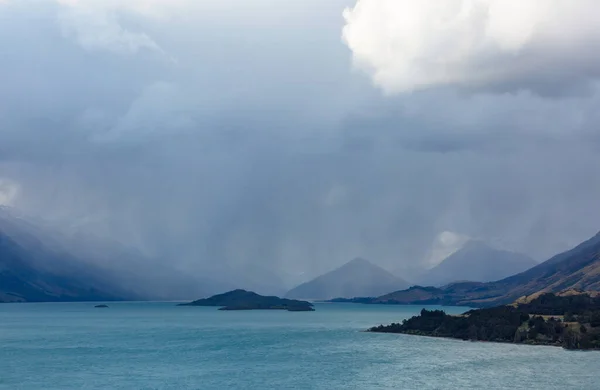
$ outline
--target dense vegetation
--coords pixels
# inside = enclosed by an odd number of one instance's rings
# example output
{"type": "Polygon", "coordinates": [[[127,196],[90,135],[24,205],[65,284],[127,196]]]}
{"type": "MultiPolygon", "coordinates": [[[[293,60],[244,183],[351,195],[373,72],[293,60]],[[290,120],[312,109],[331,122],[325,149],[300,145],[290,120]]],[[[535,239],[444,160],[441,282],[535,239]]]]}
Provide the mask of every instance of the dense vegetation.
{"type": "Polygon", "coordinates": [[[273,296],[263,296],[250,291],[238,289],[226,293],[215,295],[209,298],[197,300],[189,303],[181,304],[178,306],[220,306],[220,310],[276,310],[299,311],[314,311],[313,305],[310,302],[290,299],[284,299],[273,296]]]}
{"type": "Polygon", "coordinates": [[[600,298],[593,298],[588,295],[559,296],[552,294],[543,294],[529,303],[516,306],[502,306],[491,308],[471,310],[460,316],[447,315],[444,311],[423,309],[419,315],[399,323],[394,323],[386,326],[380,325],[369,330],[373,332],[398,333],[440,337],[447,337],[465,340],[474,340],[563,346],[568,349],[600,349],[600,298]]]}
{"type": "Polygon", "coordinates": [[[538,297],[525,304],[520,304],[518,308],[541,315],[562,315],[568,313],[575,315],[583,315],[588,312],[592,311],[596,311],[600,312],[600,298],[591,296],[588,294],[580,294],[566,295],[562,296],[553,294],[543,294],[538,297]]]}

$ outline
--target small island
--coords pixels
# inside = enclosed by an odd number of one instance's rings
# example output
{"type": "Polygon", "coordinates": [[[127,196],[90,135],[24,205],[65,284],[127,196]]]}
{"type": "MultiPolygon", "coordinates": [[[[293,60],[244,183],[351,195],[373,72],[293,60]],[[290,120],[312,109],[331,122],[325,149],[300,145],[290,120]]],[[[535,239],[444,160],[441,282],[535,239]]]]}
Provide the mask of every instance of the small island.
{"type": "Polygon", "coordinates": [[[370,328],[368,332],[397,333],[425,336],[453,338],[464,340],[558,346],[568,349],[600,350],[600,298],[585,293],[571,291],[558,295],[547,293],[537,294],[532,299],[523,298],[511,305],[490,308],[471,310],[461,315],[449,315],[441,310],[422,310],[420,314],[400,323],[393,323],[386,326],[382,325],[370,328]]]}
{"type": "Polygon", "coordinates": [[[98,304],[100,305],[96,305],[95,308],[108,308],[109,306],[105,304],[98,304]]]}
{"type": "Polygon", "coordinates": [[[239,289],[216,295],[209,298],[196,300],[192,302],[180,304],[177,306],[211,306],[220,307],[219,310],[273,310],[302,311],[314,311],[312,303],[305,301],[290,299],[284,299],[274,296],[263,296],[250,291],[239,289]]]}

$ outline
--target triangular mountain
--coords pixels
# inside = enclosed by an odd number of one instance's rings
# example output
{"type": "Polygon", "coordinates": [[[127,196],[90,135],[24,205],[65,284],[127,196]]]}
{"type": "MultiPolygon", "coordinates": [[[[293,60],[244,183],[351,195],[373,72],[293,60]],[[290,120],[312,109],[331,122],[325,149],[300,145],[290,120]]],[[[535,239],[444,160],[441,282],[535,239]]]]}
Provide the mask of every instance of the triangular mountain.
{"type": "Polygon", "coordinates": [[[289,291],[286,295],[287,298],[304,299],[328,299],[340,297],[350,298],[361,296],[369,296],[374,297],[389,292],[408,287],[408,283],[378,266],[371,263],[365,259],[357,258],[336,269],[318,277],[308,282],[304,283],[289,291]]]}
{"type": "Polygon", "coordinates": [[[508,251],[495,249],[491,247],[482,241],[472,240],[466,243],[463,247],[446,258],[439,264],[430,270],[419,280],[419,284],[430,286],[442,286],[453,282],[462,281],[485,282],[499,280],[526,270],[537,265],[536,261],[526,255],[508,251]]]}
{"type": "Polygon", "coordinates": [[[570,250],[557,255],[546,261],[528,270],[501,280],[487,283],[456,283],[440,288],[433,288],[413,287],[407,290],[397,291],[374,299],[369,303],[388,303],[409,304],[425,302],[452,305],[490,306],[511,303],[520,298],[541,292],[559,292],[570,289],[586,291],[600,291],[600,232],[597,235],[570,250]]]}

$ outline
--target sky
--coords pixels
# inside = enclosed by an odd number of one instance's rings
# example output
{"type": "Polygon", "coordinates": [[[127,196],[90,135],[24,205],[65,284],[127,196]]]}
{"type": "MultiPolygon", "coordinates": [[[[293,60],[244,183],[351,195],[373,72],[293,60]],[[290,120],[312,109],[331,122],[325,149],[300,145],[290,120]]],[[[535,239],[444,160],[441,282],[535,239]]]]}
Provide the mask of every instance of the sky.
{"type": "Polygon", "coordinates": [[[514,0],[351,0],[175,0],[167,2],[156,0],[2,0],[0,12],[0,202],[49,221],[66,232],[83,231],[131,246],[180,270],[202,273],[251,265],[276,270],[290,284],[321,274],[359,255],[391,270],[432,265],[467,238],[482,239],[497,247],[522,252],[541,261],[588,238],[600,230],[600,179],[597,172],[600,165],[600,90],[600,19],[592,0],[525,2],[514,0]]]}

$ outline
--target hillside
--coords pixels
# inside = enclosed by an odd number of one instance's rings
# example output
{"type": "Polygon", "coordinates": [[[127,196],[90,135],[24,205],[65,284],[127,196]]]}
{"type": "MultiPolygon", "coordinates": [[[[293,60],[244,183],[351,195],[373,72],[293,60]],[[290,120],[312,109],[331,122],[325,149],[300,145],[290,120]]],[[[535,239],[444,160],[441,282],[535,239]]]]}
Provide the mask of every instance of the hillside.
{"type": "Polygon", "coordinates": [[[363,259],[357,258],[336,269],[318,277],[308,282],[302,284],[291,290],[285,295],[287,298],[310,299],[328,299],[340,297],[344,297],[348,298],[362,296],[369,296],[373,297],[381,295],[388,292],[408,287],[408,283],[385,270],[363,259]]]}
{"type": "Polygon", "coordinates": [[[422,309],[421,314],[399,323],[374,327],[368,331],[386,333],[398,333],[437,337],[448,337],[466,340],[476,340],[525,344],[561,346],[568,349],[600,349],[600,298],[586,294],[576,293],[558,294],[547,293],[539,295],[528,302],[515,305],[506,305],[490,308],[471,310],[459,316],[448,315],[443,311],[422,309]]]}
{"type": "Polygon", "coordinates": [[[50,267],[41,267],[37,266],[43,257],[48,263],[61,260],[48,253],[44,253],[38,247],[34,250],[29,250],[21,246],[8,236],[0,231],[0,302],[45,301],[82,301],[115,300],[121,299],[126,296],[125,292],[111,287],[93,275],[92,271],[77,270],[77,276],[74,276],[76,270],[57,272],[53,271],[50,267]]]}
{"type": "Polygon", "coordinates": [[[522,297],[541,292],[558,292],[569,289],[588,291],[600,291],[600,233],[572,249],[557,255],[546,261],[528,270],[498,281],[484,283],[474,282],[464,282],[451,284],[442,288],[414,286],[406,290],[400,290],[361,302],[366,303],[411,304],[430,304],[461,305],[479,307],[485,307],[511,303],[522,297]]]}
{"type": "Polygon", "coordinates": [[[310,302],[290,299],[284,299],[274,296],[263,296],[250,291],[239,289],[220,294],[205,299],[201,299],[188,303],[180,304],[177,306],[220,306],[220,310],[276,310],[299,311],[314,311],[313,305],[310,302]]]}
{"type": "Polygon", "coordinates": [[[72,301],[76,300],[149,299],[179,299],[194,296],[205,296],[224,289],[224,284],[206,278],[183,275],[169,268],[156,259],[149,259],[134,250],[113,242],[104,241],[80,232],[71,237],[46,226],[44,222],[23,215],[17,210],[8,207],[0,206],[0,302],[29,301],[72,301]]]}
{"type": "Polygon", "coordinates": [[[460,249],[446,258],[439,264],[430,270],[419,279],[419,284],[430,286],[441,286],[458,281],[487,282],[502,279],[526,270],[539,264],[526,255],[492,248],[482,241],[471,240],[460,249]]]}

